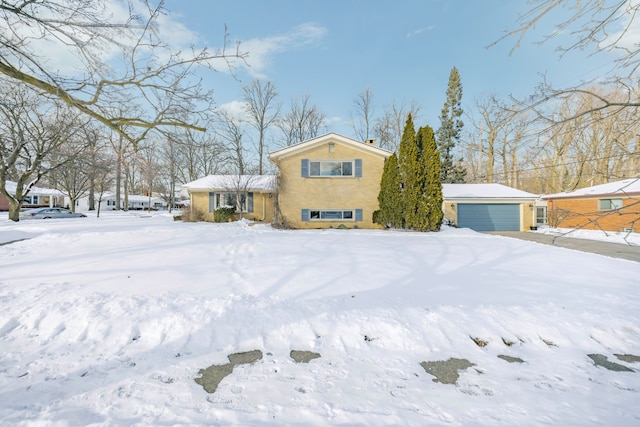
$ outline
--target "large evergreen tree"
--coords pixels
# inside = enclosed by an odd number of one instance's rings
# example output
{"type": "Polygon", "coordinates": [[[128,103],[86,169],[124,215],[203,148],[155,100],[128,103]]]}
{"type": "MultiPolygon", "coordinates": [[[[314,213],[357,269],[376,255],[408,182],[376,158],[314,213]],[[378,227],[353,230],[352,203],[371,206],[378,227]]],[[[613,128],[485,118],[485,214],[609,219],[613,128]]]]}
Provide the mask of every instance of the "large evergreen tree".
{"type": "Polygon", "coordinates": [[[406,228],[413,229],[419,221],[417,217],[417,209],[420,202],[422,191],[422,176],[423,172],[420,160],[420,151],[417,143],[417,139],[414,124],[409,113],[404,129],[399,148],[399,171],[402,184],[402,190],[401,195],[403,210],[404,224],[406,228]]]}
{"type": "Polygon", "coordinates": [[[374,222],[386,227],[395,228],[403,228],[403,221],[401,197],[401,182],[399,172],[397,155],[394,152],[385,162],[381,182],[381,188],[378,196],[379,206],[379,210],[374,213],[374,222]]]}
{"type": "Polygon", "coordinates": [[[385,163],[381,184],[381,188],[378,198],[380,208],[374,215],[374,221],[386,227],[411,229],[417,231],[439,231],[443,219],[442,200],[442,186],[440,182],[440,158],[432,128],[428,126],[421,128],[416,134],[411,115],[409,115],[406,122],[399,148],[399,155],[392,154],[385,163]]]}
{"type": "Polygon", "coordinates": [[[461,118],[463,114],[461,103],[462,95],[462,86],[459,73],[456,67],[453,67],[450,73],[445,103],[442,109],[440,119],[441,125],[437,133],[437,146],[440,153],[441,160],[440,181],[446,183],[459,183],[463,182],[466,175],[466,170],[462,164],[461,160],[454,161],[453,155],[453,151],[456,145],[460,141],[462,130],[464,124],[461,118]]]}
{"type": "Polygon", "coordinates": [[[436,231],[440,230],[444,214],[443,209],[443,204],[442,185],[440,179],[441,164],[440,163],[440,155],[436,143],[432,127],[426,126],[419,129],[417,136],[417,144],[420,150],[421,156],[421,163],[423,170],[422,177],[423,175],[422,186],[423,196],[418,207],[418,216],[421,220],[417,228],[423,231],[436,231]]]}

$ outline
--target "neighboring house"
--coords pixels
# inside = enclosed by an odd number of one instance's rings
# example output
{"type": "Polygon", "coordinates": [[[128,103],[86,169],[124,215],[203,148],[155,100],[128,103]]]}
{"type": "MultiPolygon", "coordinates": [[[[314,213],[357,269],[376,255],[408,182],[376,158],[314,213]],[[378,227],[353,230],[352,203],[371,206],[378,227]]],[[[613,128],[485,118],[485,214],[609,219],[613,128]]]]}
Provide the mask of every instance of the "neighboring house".
{"type": "Polygon", "coordinates": [[[235,207],[238,214],[242,213],[243,218],[259,221],[272,222],[275,214],[276,175],[210,175],[181,186],[189,192],[189,205],[194,209],[205,213],[207,220],[213,220],[213,214],[216,209],[223,207],[235,207]]]}
{"type": "MultiPolygon", "coordinates": [[[[152,210],[166,210],[168,206],[167,202],[162,198],[153,196],[151,197],[144,195],[128,195],[128,210],[148,210],[150,204],[152,210]]],[[[102,194],[100,210],[115,210],[117,206],[115,193],[111,192],[106,192],[102,194]]],[[[75,211],[89,211],[89,197],[85,196],[76,200],[75,211]]],[[[94,196],[95,206],[94,204],[96,210],[98,207],[98,203],[99,195],[94,196]]],[[[120,206],[124,207],[124,196],[121,192],[120,201],[120,206]]],[[[67,205],[69,202],[67,198],[67,205]]]]}
{"type": "MultiPolygon", "coordinates": [[[[22,206],[23,208],[46,207],[62,207],[64,200],[64,195],[61,191],[54,189],[50,189],[38,187],[33,187],[25,198],[22,206]]],[[[9,200],[8,200],[0,194],[0,211],[9,211],[9,200]]],[[[12,181],[6,181],[6,188],[10,194],[15,195],[17,183],[12,181]]]]}
{"type": "Polygon", "coordinates": [[[378,209],[378,194],[385,160],[393,153],[375,146],[375,140],[359,142],[334,133],[325,135],[270,153],[269,158],[279,169],[280,184],[278,189],[279,221],[293,228],[336,228],[340,227],[355,228],[381,228],[372,221],[373,212],[378,209]]]}
{"type": "Polygon", "coordinates": [[[488,184],[443,184],[443,194],[445,218],[454,223],[457,227],[468,228],[478,231],[525,231],[536,225],[536,195],[499,184],[492,183],[488,184]]]}
{"type": "Polygon", "coordinates": [[[640,178],[631,178],[620,181],[588,187],[572,191],[542,196],[542,199],[547,201],[549,222],[551,226],[563,228],[576,228],[612,231],[627,231],[633,229],[640,230],[640,178]]]}

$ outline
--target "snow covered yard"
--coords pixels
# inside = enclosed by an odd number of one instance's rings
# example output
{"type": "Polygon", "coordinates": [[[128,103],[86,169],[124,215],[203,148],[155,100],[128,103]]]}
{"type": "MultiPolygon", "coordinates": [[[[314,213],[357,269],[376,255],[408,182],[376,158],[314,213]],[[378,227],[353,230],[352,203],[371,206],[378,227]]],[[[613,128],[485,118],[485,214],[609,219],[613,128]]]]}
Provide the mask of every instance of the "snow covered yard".
{"type": "Polygon", "coordinates": [[[285,231],[248,223],[215,224],[174,222],[171,217],[105,213],[99,218],[12,222],[0,217],[0,242],[27,239],[0,247],[0,425],[106,426],[187,425],[520,425],[631,426],[640,424],[640,362],[619,355],[640,355],[640,264],[456,228],[432,234],[358,230],[285,231]],[[195,382],[201,368],[229,363],[229,354],[260,350],[264,356],[255,363],[237,365],[212,395],[195,382]],[[473,366],[460,370],[456,384],[441,384],[419,364],[451,359],[467,359],[473,366]],[[318,352],[322,357],[298,364],[289,356],[292,350],[318,352]],[[603,357],[628,371],[615,371],[593,363],[603,357]],[[500,356],[519,358],[524,363],[511,363],[500,356]]]}

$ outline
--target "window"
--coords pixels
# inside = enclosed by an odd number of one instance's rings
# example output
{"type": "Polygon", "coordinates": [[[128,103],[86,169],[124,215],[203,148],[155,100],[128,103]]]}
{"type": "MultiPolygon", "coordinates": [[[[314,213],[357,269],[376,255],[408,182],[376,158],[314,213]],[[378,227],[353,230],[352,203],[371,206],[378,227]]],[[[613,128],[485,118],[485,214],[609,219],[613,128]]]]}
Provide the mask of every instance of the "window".
{"type": "Polygon", "coordinates": [[[346,210],[328,209],[324,210],[316,209],[312,210],[308,209],[301,209],[301,217],[302,221],[338,221],[342,220],[347,221],[354,221],[359,222],[363,221],[363,209],[350,209],[346,210]]]}
{"type": "Polygon", "coordinates": [[[354,214],[353,210],[310,210],[310,220],[354,220],[354,214]]]}
{"type": "Polygon", "coordinates": [[[310,176],[353,176],[353,163],[350,161],[310,161],[310,176]]]}
{"type": "Polygon", "coordinates": [[[301,172],[301,177],[362,177],[362,159],[358,159],[345,161],[329,160],[317,160],[311,161],[308,159],[302,159],[301,172]]]}
{"type": "Polygon", "coordinates": [[[621,209],[623,206],[621,197],[616,199],[603,199],[599,200],[599,210],[614,210],[621,209]]]}
{"type": "Polygon", "coordinates": [[[253,212],[253,192],[246,193],[222,192],[209,193],[209,211],[212,212],[217,209],[223,207],[231,207],[238,211],[238,206],[240,206],[243,212],[253,212]]]}

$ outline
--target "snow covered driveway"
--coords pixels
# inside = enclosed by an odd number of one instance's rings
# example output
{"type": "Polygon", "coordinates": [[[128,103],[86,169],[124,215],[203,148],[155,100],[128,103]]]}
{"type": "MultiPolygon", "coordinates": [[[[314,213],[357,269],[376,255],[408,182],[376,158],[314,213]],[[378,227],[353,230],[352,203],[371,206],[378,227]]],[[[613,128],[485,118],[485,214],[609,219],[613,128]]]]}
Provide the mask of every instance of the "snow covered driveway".
{"type": "Polygon", "coordinates": [[[245,223],[215,224],[174,222],[169,216],[140,217],[112,214],[97,218],[40,222],[0,222],[0,242],[28,238],[0,248],[0,425],[337,425],[636,425],[640,423],[640,363],[615,355],[640,355],[640,263],[456,229],[429,234],[385,231],[349,230],[285,231],[245,223]],[[236,366],[211,395],[194,381],[201,368],[228,363],[227,355],[259,349],[265,356],[255,363],[236,366]],[[461,372],[456,384],[440,384],[420,366],[421,362],[466,359],[475,365],[461,372]],[[322,356],[302,365],[289,357],[291,350],[318,352],[322,356]],[[594,363],[594,353],[630,369],[621,373],[594,363]],[[498,355],[522,359],[523,363],[509,363],[498,355]]]}

